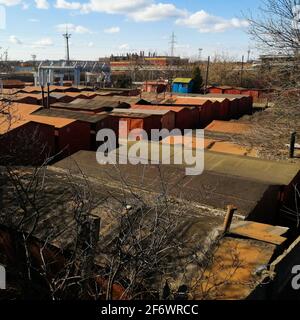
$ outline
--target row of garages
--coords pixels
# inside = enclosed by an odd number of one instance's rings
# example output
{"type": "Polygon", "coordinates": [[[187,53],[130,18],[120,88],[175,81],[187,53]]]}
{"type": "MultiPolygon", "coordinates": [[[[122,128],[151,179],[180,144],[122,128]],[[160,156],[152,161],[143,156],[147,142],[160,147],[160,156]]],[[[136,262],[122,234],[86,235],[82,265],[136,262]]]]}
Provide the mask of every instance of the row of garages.
{"type": "Polygon", "coordinates": [[[49,117],[38,113],[41,107],[33,105],[13,103],[9,107],[10,116],[0,115],[0,157],[2,164],[9,163],[24,165],[39,164],[56,155],[60,158],[70,155],[80,150],[91,150],[90,126],[88,122],[74,119],[67,117],[49,117]]]}
{"type": "Polygon", "coordinates": [[[264,98],[270,91],[271,90],[256,89],[252,89],[239,87],[223,86],[211,86],[209,87],[208,88],[208,92],[211,94],[221,94],[240,95],[244,95],[251,96],[254,100],[255,101],[259,100],[260,98],[264,98]]]}
{"type": "MultiPolygon", "coordinates": [[[[114,95],[123,96],[136,96],[140,94],[140,90],[133,88],[126,89],[128,88],[102,88],[95,90],[94,88],[87,86],[80,86],[76,87],[68,86],[59,86],[51,85],[49,88],[49,93],[77,93],[92,92],[100,96],[116,96],[114,95]]],[[[3,93],[12,95],[13,94],[41,94],[43,90],[46,95],[48,90],[48,86],[40,87],[42,86],[24,86],[18,87],[13,81],[11,86],[7,86],[3,88],[3,93]]]]}
{"type": "MultiPolygon", "coordinates": [[[[11,109],[16,116],[12,124],[6,129],[3,125],[0,132],[2,153],[9,155],[11,150],[23,150],[25,146],[33,151],[26,150],[27,155],[32,153],[38,162],[48,156],[58,155],[59,159],[81,150],[96,150],[98,146],[96,142],[96,133],[103,128],[113,129],[117,138],[124,138],[132,129],[144,129],[150,138],[152,129],[166,129],[171,130],[175,128],[182,130],[187,129],[204,128],[214,120],[226,120],[251,112],[252,100],[247,97],[223,98],[216,96],[199,97],[173,96],[171,102],[169,98],[154,105],[150,102],[139,98],[127,97],[101,97],[83,98],[81,93],[71,92],[67,94],[63,93],[54,93],[58,99],[60,95],[69,96],[76,99],[66,102],[54,100],[50,104],[50,108],[43,107],[41,103],[12,103],[11,109]],[[28,142],[34,137],[35,143],[28,142]],[[121,121],[124,126],[119,126],[121,121]],[[35,134],[30,134],[31,130],[35,134]]],[[[27,162],[21,157],[22,164],[27,162]]],[[[29,94],[27,98],[32,98],[33,94],[29,94]]],[[[2,118],[1,123],[5,123],[2,118]]]]}
{"type": "Polygon", "coordinates": [[[65,93],[51,92],[50,94],[44,93],[44,95],[41,93],[18,93],[10,96],[9,99],[14,102],[25,104],[33,104],[42,106],[42,105],[46,106],[49,102],[49,105],[60,102],[63,103],[69,103],[77,99],[90,99],[94,98],[98,95],[97,94],[90,92],[81,92],[83,93],[75,92],[69,92],[65,93]]]}
{"type": "Polygon", "coordinates": [[[214,120],[224,120],[237,119],[246,114],[250,115],[253,111],[253,101],[252,97],[248,96],[233,96],[215,95],[217,94],[204,95],[175,96],[164,100],[159,104],[170,106],[194,107],[198,108],[199,112],[199,121],[200,127],[204,128],[206,126],[214,120]]]}

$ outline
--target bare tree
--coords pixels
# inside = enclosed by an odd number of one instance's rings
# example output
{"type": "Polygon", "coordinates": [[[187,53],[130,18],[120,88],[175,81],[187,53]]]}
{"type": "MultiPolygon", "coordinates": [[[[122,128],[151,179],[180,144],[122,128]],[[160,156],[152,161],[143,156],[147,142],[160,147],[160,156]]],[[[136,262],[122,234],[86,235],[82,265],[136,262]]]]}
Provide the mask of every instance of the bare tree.
{"type": "Polygon", "coordinates": [[[300,4],[298,0],[263,0],[259,15],[254,17],[251,13],[248,19],[250,24],[249,31],[250,35],[261,45],[271,51],[280,52],[294,53],[299,54],[300,44],[300,23],[299,19],[300,9],[300,4]]]}
{"type": "Polygon", "coordinates": [[[10,191],[13,198],[14,208],[2,211],[1,222],[15,230],[21,235],[18,239],[18,247],[22,247],[24,261],[18,274],[24,274],[26,281],[24,286],[36,284],[36,274],[44,285],[44,290],[51,299],[184,299],[195,296],[199,299],[216,299],[218,289],[227,283],[239,267],[237,254],[232,253],[232,272],[223,278],[212,277],[211,265],[214,264],[214,273],[222,270],[222,265],[213,258],[220,240],[218,233],[209,235],[205,242],[200,242],[197,234],[187,236],[189,228],[197,219],[196,207],[190,214],[191,207],[189,203],[168,196],[168,190],[161,173],[161,193],[150,196],[146,193],[138,192],[128,184],[125,178],[120,175],[120,189],[116,192],[109,189],[105,191],[108,199],[100,202],[100,212],[105,231],[98,242],[99,231],[96,226],[97,215],[93,218],[94,211],[91,205],[93,201],[92,186],[78,166],[80,175],[68,174],[63,178],[67,185],[68,197],[62,196],[66,205],[62,212],[68,211],[58,220],[45,210],[43,201],[48,202],[48,190],[52,190],[47,181],[49,173],[44,165],[35,169],[22,171],[22,169],[9,167],[6,171],[10,191]],[[66,229],[68,238],[62,238],[62,242],[71,243],[67,250],[53,249],[52,238],[66,229]],[[32,242],[32,238],[38,238],[39,242],[32,242]]]}

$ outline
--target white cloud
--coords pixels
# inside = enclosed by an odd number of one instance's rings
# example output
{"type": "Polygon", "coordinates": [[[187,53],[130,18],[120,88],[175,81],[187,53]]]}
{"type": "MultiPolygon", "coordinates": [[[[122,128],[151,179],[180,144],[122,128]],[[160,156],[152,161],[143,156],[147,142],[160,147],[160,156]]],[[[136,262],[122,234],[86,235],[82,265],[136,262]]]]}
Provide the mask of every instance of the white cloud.
{"type": "Polygon", "coordinates": [[[64,0],[57,0],[55,6],[56,8],[61,9],[78,10],[82,8],[82,4],[78,2],[68,2],[64,0]]]}
{"type": "Polygon", "coordinates": [[[157,4],[152,4],[143,9],[129,14],[129,17],[133,18],[136,21],[156,21],[168,18],[175,18],[182,17],[186,15],[186,11],[184,10],[179,9],[173,4],[167,4],[159,3],[157,4]]]}
{"type": "MultiPolygon", "coordinates": [[[[111,14],[122,14],[137,22],[157,21],[169,18],[177,18],[176,23],[183,26],[198,29],[199,32],[222,32],[228,29],[235,28],[239,28],[248,26],[248,22],[246,20],[235,18],[227,19],[207,13],[203,10],[193,13],[188,13],[187,10],[177,8],[175,4],[171,3],[165,3],[157,2],[154,0],[90,0],[85,3],[75,2],[64,0],[56,0],[56,4],[55,7],[61,9],[78,10],[82,13],[97,12],[111,14]]],[[[114,33],[114,31],[110,32],[108,28],[105,32],[114,33]]],[[[46,0],[35,0],[38,1],[48,1],[46,0]]],[[[10,0],[14,2],[19,0],[10,0]]],[[[1,1],[9,1],[7,0],[0,0],[1,1]]]]}
{"type": "Polygon", "coordinates": [[[188,16],[184,18],[181,18],[176,21],[177,24],[188,27],[197,29],[200,33],[217,32],[223,32],[227,30],[226,29],[247,27],[249,21],[236,18],[229,19],[225,19],[221,17],[215,16],[208,13],[202,10],[188,16]]]}
{"type": "Polygon", "coordinates": [[[71,9],[69,10],[79,9],[83,13],[93,12],[97,12],[111,14],[123,14],[136,21],[156,21],[168,18],[174,17],[178,18],[185,15],[185,10],[178,9],[174,4],[168,3],[157,3],[153,0],[91,0],[83,4],[76,2],[69,2],[65,0],[56,0],[56,7],[62,9],[71,9]]]}
{"type": "Polygon", "coordinates": [[[51,38],[43,38],[35,42],[31,45],[34,48],[44,48],[48,47],[53,46],[54,43],[53,42],[51,38]]]}
{"type": "Polygon", "coordinates": [[[31,18],[27,20],[30,22],[35,23],[40,21],[40,20],[35,18],[31,18]]]}
{"type": "Polygon", "coordinates": [[[88,47],[93,47],[94,45],[94,43],[93,42],[89,42],[88,45],[88,47]]]}
{"type": "Polygon", "coordinates": [[[88,12],[92,11],[101,12],[112,14],[124,14],[132,12],[144,7],[145,7],[153,2],[150,0],[96,0],[90,0],[90,2],[85,4],[83,4],[82,9],[83,11],[88,12]]]}
{"type": "Polygon", "coordinates": [[[60,32],[65,32],[67,29],[70,32],[81,34],[92,33],[89,29],[80,25],[68,24],[60,24],[55,26],[56,30],[60,32]]]}
{"type": "Polygon", "coordinates": [[[0,4],[7,6],[13,6],[18,5],[22,3],[22,0],[0,0],[0,4]]]}
{"type": "Polygon", "coordinates": [[[49,9],[50,6],[47,0],[35,0],[36,6],[38,9],[49,9]]]}
{"type": "Polygon", "coordinates": [[[22,43],[23,42],[14,35],[11,35],[9,38],[9,42],[13,44],[16,44],[21,45],[22,43]]]}
{"type": "Polygon", "coordinates": [[[118,27],[113,27],[105,29],[104,28],[104,32],[107,33],[111,34],[115,33],[119,33],[120,32],[120,28],[118,27]]]}
{"type": "Polygon", "coordinates": [[[129,50],[130,48],[129,44],[127,43],[123,44],[122,43],[119,47],[119,49],[124,50],[129,50]]]}

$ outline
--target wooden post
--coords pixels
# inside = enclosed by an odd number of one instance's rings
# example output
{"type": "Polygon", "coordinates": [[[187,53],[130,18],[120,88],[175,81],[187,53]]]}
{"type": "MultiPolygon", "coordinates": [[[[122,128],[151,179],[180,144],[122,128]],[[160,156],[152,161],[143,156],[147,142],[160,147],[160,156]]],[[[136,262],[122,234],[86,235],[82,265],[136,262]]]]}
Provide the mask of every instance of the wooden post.
{"type": "Polygon", "coordinates": [[[45,100],[44,91],[44,87],[45,86],[41,85],[42,100],[42,106],[45,107],[45,100]]]}
{"type": "Polygon", "coordinates": [[[49,110],[50,106],[50,85],[51,84],[47,83],[47,107],[49,110]]]}
{"type": "Polygon", "coordinates": [[[240,86],[243,87],[243,80],[244,66],[244,56],[243,54],[242,59],[241,73],[240,86]]]}
{"type": "Polygon", "coordinates": [[[294,131],[291,135],[290,146],[290,153],[289,157],[292,158],[294,158],[295,149],[296,137],[297,133],[295,132],[294,131]]]}
{"type": "Polygon", "coordinates": [[[227,211],[224,222],[223,231],[224,235],[225,234],[229,232],[233,217],[233,216],[235,212],[238,209],[235,206],[231,205],[230,204],[227,208],[227,211]]]}
{"type": "Polygon", "coordinates": [[[96,246],[99,239],[100,227],[100,218],[94,215],[90,215],[86,217],[85,221],[82,222],[79,227],[79,238],[78,238],[80,253],[81,251],[80,258],[80,264],[79,262],[82,277],[84,280],[88,280],[90,278],[94,262],[96,246]]]}

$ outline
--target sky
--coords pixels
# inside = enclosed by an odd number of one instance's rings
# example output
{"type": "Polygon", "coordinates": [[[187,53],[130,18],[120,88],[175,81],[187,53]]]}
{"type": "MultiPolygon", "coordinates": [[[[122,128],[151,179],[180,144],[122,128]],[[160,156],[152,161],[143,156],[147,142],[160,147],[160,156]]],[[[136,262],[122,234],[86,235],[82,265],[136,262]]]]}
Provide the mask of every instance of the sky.
{"type": "Polygon", "coordinates": [[[63,35],[67,25],[70,35],[70,58],[84,60],[119,54],[123,54],[127,52],[154,51],[162,55],[170,54],[170,42],[172,31],[176,36],[175,54],[195,59],[199,54],[199,48],[202,48],[201,58],[216,54],[233,58],[240,59],[242,55],[246,55],[250,47],[253,57],[258,54],[253,43],[247,33],[247,22],[243,14],[251,11],[255,14],[258,10],[261,0],[150,0],[0,0],[0,54],[7,49],[9,59],[15,59],[28,60],[34,54],[38,60],[49,59],[65,59],[65,45],[63,35]]]}

